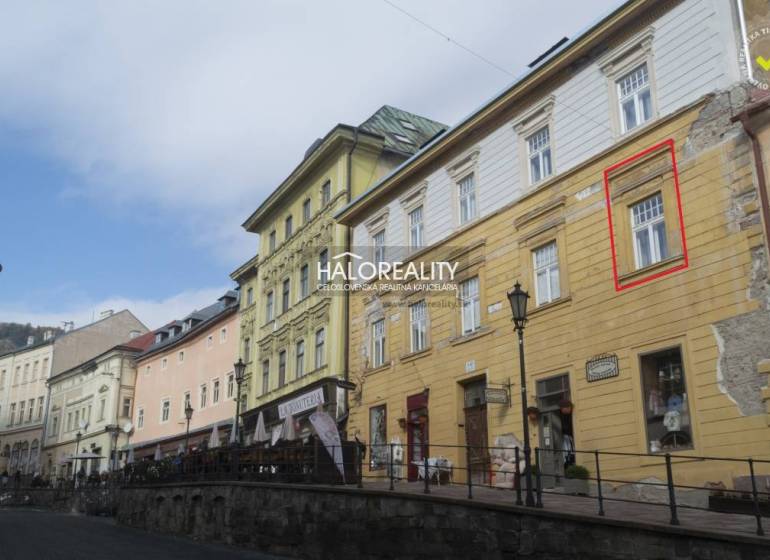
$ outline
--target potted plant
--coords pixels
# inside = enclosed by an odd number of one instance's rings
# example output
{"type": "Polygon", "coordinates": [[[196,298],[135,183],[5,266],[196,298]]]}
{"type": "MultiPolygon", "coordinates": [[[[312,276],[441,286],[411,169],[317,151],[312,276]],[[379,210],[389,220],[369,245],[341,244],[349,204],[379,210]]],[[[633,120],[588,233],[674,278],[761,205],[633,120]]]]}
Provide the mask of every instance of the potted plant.
{"type": "Polygon", "coordinates": [[[560,412],[564,415],[571,415],[573,410],[574,405],[570,400],[565,398],[565,399],[560,400],[559,404],[560,412]]]}
{"type": "Polygon", "coordinates": [[[566,494],[581,495],[589,495],[589,470],[583,466],[574,464],[567,467],[565,471],[565,482],[564,486],[566,494]]]}
{"type": "Polygon", "coordinates": [[[539,410],[537,407],[533,406],[529,406],[528,408],[527,406],[527,414],[530,420],[534,422],[538,419],[539,415],[539,410]]]}

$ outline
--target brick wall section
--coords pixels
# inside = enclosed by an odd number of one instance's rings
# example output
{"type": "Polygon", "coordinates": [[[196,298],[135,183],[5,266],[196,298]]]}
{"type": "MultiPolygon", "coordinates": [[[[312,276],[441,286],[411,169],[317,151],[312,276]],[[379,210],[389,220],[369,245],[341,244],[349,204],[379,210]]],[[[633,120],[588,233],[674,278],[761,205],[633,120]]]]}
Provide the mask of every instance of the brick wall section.
{"type": "Polygon", "coordinates": [[[413,559],[432,558],[458,559],[535,557],[542,560],[672,559],[742,560],[767,557],[767,544],[751,537],[727,539],[702,535],[681,529],[657,530],[643,524],[583,519],[545,512],[524,514],[518,509],[431,498],[395,496],[384,492],[368,492],[323,488],[221,483],[124,489],[120,494],[117,521],[136,528],[192,537],[197,540],[228,543],[269,553],[305,558],[413,559]]]}

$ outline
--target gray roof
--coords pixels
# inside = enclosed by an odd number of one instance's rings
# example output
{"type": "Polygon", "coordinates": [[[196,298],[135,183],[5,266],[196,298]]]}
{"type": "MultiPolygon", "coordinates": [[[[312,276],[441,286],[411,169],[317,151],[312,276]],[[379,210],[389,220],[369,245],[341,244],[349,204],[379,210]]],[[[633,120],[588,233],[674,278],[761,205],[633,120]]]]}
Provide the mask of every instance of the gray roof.
{"type": "Polygon", "coordinates": [[[403,110],[389,105],[384,105],[360,125],[359,129],[381,136],[385,139],[385,149],[408,155],[416,153],[421,146],[441,132],[447,129],[447,125],[403,110]]]}
{"type": "Polygon", "coordinates": [[[191,335],[197,335],[200,330],[215,321],[223,314],[239,308],[239,293],[230,289],[225,295],[219,298],[217,302],[199,310],[195,310],[180,320],[174,320],[153,332],[158,333],[168,332],[171,326],[176,326],[180,329],[176,336],[166,338],[159,342],[154,343],[136,358],[141,359],[160,350],[173,345],[191,335]],[[193,324],[193,326],[187,331],[182,330],[183,323],[188,319],[193,319],[199,322],[193,324]]]}

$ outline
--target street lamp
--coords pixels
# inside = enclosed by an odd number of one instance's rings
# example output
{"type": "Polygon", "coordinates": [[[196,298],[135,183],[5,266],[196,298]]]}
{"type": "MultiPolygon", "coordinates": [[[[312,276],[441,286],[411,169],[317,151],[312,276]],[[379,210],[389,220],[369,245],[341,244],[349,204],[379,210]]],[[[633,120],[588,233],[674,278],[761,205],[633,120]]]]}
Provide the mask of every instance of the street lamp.
{"type": "Polygon", "coordinates": [[[77,458],[80,441],[82,437],[82,434],[79,430],[76,434],[76,444],[75,453],[73,457],[73,485],[77,487],[77,471],[76,467],[77,463],[77,458]]]}
{"type": "Polygon", "coordinates": [[[192,407],[190,402],[188,401],[185,408],[184,412],[186,420],[187,425],[186,429],[185,446],[185,454],[189,454],[189,428],[191,419],[194,411],[192,407]]]}
{"type": "Polygon", "coordinates": [[[117,447],[117,442],[120,429],[118,425],[109,425],[104,429],[111,435],[111,446],[112,448],[111,453],[112,471],[117,470],[117,456],[118,452],[117,447]]]}
{"type": "Polygon", "coordinates": [[[239,421],[241,398],[241,387],[244,380],[245,368],[246,366],[240,357],[238,361],[234,365],[235,380],[237,385],[237,392],[236,413],[234,425],[234,429],[235,435],[234,440],[236,444],[240,444],[239,421]]]}
{"type": "Polygon", "coordinates": [[[507,293],[511,308],[514,327],[518,334],[520,366],[521,384],[522,414],[524,445],[526,492],[526,505],[531,507],[535,505],[532,489],[531,454],[529,428],[527,413],[527,395],[523,332],[527,319],[527,301],[530,295],[521,289],[521,286],[517,280],[513,290],[507,293]]]}

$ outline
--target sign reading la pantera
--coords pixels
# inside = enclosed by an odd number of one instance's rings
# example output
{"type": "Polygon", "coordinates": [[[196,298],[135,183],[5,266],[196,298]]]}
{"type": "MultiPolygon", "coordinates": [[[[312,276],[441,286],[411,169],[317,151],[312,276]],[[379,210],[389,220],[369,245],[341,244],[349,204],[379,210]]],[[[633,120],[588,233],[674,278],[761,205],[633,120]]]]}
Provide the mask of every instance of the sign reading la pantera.
{"type": "Polygon", "coordinates": [[[300,413],[313,408],[324,403],[323,388],[318,388],[310,392],[305,393],[291,400],[278,404],[278,414],[280,419],[284,419],[289,415],[295,416],[300,413]]]}
{"type": "Polygon", "coordinates": [[[586,362],[586,373],[587,381],[590,382],[611,378],[619,375],[618,356],[614,354],[603,354],[594,357],[586,362]]]}

